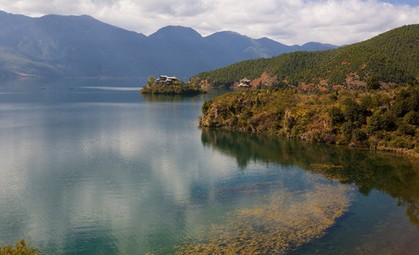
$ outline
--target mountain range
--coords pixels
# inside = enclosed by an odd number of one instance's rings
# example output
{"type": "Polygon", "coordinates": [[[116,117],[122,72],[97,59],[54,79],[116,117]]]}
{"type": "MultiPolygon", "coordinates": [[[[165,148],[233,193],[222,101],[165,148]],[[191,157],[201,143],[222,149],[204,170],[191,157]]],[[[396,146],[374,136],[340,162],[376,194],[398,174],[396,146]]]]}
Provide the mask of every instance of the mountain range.
{"type": "Polygon", "coordinates": [[[125,30],[102,22],[89,16],[70,16],[48,15],[36,18],[12,14],[0,11],[0,77],[38,76],[43,77],[63,76],[68,77],[137,77],[144,80],[150,75],[167,74],[177,76],[184,80],[197,73],[222,67],[239,61],[260,58],[268,58],[284,53],[298,51],[326,50],[337,47],[333,45],[316,43],[308,43],[301,46],[288,46],[267,38],[255,39],[233,32],[226,31],[218,32],[208,36],[203,36],[191,28],[179,26],[165,26],[149,36],[139,33],[125,30]]]}

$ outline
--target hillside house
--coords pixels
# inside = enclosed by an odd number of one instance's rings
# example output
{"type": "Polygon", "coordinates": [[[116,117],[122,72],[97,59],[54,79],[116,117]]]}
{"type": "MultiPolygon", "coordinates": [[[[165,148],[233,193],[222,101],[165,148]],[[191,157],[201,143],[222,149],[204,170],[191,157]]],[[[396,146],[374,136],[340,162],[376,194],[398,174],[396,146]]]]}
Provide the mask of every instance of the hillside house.
{"type": "Polygon", "coordinates": [[[247,88],[251,87],[251,86],[250,82],[252,81],[246,78],[242,78],[244,79],[241,79],[239,84],[238,87],[247,88]]]}
{"type": "Polygon", "coordinates": [[[160,75],[159,76],[155,81],[155,84],[167,85],[171,85],[175,83],[175,82],[179,82],[179,80],[178,78],[174,76],[160,75]]]}

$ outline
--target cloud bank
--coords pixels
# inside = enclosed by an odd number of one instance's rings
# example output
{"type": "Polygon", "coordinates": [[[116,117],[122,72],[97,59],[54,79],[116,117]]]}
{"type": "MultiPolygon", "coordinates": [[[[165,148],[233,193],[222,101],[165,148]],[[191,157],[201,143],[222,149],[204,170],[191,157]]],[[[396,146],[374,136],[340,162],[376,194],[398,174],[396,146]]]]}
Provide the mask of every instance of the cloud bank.
{"type": "Polygon", "coordinates": [[[413,1],[408,1],[348,0],[344,1],[334,0],[260,0],[256,1],[240,0],[107,0],[50,0],[48,4],[40,1],[26,0],[0,0],[0,9],[8,12],[36,17],[48,14],[75,15],[87,14],[105,22],[122,28],[139,32],[147,35],[166,25],[179,25],[191,27],[204,35],[227,30],[234,31],[255,38],[268,37],[286,44],[301,44],[306,42],[313,41],[342,45],[364,40],[383,32],[407,24],[414,24],[419,23],[419,5],[413,1]]]}

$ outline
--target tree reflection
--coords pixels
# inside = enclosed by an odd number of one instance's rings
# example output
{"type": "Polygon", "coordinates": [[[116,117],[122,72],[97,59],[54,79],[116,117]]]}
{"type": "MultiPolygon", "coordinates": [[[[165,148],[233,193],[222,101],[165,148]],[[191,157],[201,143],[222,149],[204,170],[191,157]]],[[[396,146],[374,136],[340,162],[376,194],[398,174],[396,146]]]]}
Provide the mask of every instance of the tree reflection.
{"type": "Polygon", "coordinates": [[[411,221],[419,227],[419,163],[411,161],[391,155],[343,147],[320,144],[305,144],[283,139],[282,140],[269,137],[210,129],[202,129],[201,139],[204,146],[209,146],[236,158],[238,166],[243,169],[252,161],[271,163],[277,163],[285,166],[296,165],[308,171],[319,174],[331,180],[337,180],[342,183],[354,183],[362,194],[367,195],[374,189],[384,192],[397,199],[399,205],[407,206],[407,214],[411,221]]]}
{"type": "Polygon", "coordinates": [[[175,102],[190,101],[192,97],[194,99],[199,99],[203,96],[201,95],[170,95],[152,94],[143,94],[142,96],[149,102],[168,102],[172,103],[175,102]]]}

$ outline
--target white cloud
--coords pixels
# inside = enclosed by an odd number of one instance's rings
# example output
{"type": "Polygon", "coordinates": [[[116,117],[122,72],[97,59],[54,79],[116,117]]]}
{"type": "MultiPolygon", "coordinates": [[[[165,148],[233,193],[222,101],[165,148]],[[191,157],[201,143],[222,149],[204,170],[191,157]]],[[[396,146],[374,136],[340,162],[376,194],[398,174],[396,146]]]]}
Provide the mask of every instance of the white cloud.
{"type": "Polygon", "coordinates": [[[315,41],[339,44],[346,44],[366,39],[385,31],[406,24],[419,23],[419,5],[395,4],[374,0],[349,0],[345,1],[333,0],[260,0],[256,1],[240,0],[157,0],[53,0],[46,4],[40,1],[22,0],[15,1],[5,0],[0,0],[0,9],[10,12],[34,16],[38,16],[51,13],[66,15],[73,15],[88,14],[105,22],[149,35],[165,25],[179,25],[192,27],[202,34],[206,35],[223,30],[230,30],[256,38],[266,36],[287,44],[304,43],[310,41],[315,41]]]}

